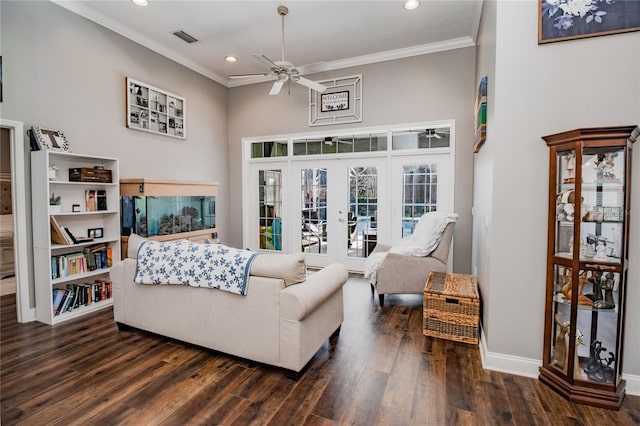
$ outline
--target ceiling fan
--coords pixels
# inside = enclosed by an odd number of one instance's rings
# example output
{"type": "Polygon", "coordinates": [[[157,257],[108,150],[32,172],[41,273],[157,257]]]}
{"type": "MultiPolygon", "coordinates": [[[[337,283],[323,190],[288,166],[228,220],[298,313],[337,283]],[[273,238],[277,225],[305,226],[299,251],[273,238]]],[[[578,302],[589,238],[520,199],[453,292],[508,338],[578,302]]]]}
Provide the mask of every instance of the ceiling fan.
{"type": "Polygon", "coordinates": [[[444,135],[445,136],[449,134],[449,133],[448,129],[442,129],[428,128],[423,131],[418,133],[419,138],[420,137],[425,137],[429,138],[442,139],[444,135]]]}
{"type": "Polygon", "coordinates": [[[290,62],[284,60],[284,18],[288,13],[288,8],[285,6],[279,6],[277,9],[278,14],[282,16],[282,29],[281,60],[275,62],[263,55],[254,54],[252,55],[270,68],[270,73],[233,75],[228,77],[232,79],[255,77],[275,77],[276,79],[270,90],[269,95],[275,95],[279,94],[284,84],[293,81],[316,91],[321,92],[327,90],[326,86],[303,77],[297,68],[290,62]]]}
{"type": "Polygon", "coordinates": [[[329,145],[333,145],[334,143],[341,144],[339,143],[346,144],[352,144],[352,141],[348,140],[344,140],[336,137],[324,137],[323,140],[324,144],[329,145]]]}

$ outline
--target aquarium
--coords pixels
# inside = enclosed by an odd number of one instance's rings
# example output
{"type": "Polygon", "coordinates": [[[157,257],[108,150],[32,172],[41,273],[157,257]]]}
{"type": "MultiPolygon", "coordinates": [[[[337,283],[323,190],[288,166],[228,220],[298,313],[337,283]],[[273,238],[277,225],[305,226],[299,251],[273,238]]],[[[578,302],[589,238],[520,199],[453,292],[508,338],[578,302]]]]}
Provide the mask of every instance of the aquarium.
{"type": "Polygon", "coordinates": [[[215,217],[215,196],[121,196],[121,235],[128,236],[134,233],[144,237],[175,234],[213,228],[216,226],[215,217]]]}

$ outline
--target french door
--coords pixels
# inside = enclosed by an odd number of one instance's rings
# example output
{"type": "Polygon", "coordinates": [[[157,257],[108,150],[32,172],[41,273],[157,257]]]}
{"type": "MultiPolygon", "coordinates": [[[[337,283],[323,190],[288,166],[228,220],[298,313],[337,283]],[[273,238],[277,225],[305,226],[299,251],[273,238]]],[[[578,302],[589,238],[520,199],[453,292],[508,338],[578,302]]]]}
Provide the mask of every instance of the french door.
{"type": "Polygon", "coordinates": [[[363,271],[365,260],[379,243],[392,244],[411,234],[422,214],[436,211],[453,212],[454,164],[454,121],[396,126],[385,129],[356,129],[332,136],[312,134],[281,136],[277,138],[245,139],[243,168],[249,172],[243,174],[243,222],[244,246],[256,250],[288,253],[303,252],[310,267],[322,267],[334,262],[344,263],[351,271],[363,271]]]}
{"type": "Polygon", "coordinates": [[[308,265],[314,267],[322,267],[335,262],[343,263],[351,270],[360,271],[364,270],[364,261],[376,245],[377,239],[387,237],[388,211],[378,206],[389,206],[387,190],[387,158],[344,158],[342,159],[304,160],[292,162],[290,178],[292,185],[292,216],[299,219],[299,235],[290,234],[292,246],[305,253],[308,265]]]}

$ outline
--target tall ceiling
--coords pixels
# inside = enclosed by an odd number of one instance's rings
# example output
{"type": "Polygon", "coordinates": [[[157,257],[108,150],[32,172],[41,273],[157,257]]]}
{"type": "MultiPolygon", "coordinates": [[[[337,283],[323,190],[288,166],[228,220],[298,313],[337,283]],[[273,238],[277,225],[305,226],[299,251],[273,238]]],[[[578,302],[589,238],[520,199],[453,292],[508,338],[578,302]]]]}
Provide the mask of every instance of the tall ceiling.
{"type": "Polygon", "coordinates": [[[295,64],[303,74],[331,70],[474,45],[482,8],[482,0],[423,0],[418,8],[410,11],[403,9],[403,1],[310,1],[305,0],[273,1],[224,1],[150,0],[147,7],[136,6],[129,0],[50,0],[61,6],[116,32],[228,87],[264,81],[265,78],[229,80],[229,75],[269,72],[267,67],[251,55],[262,54],[274,61],[281,60],[281,17],[276,10],[280,4],[290,9],[285,19],[285,59],[295,64]],[[196,43],[189,44],[173,35],[176,30],[181,30],[198,39],[196,43]],[[226,55],[236,56],[239,60],[233,64],[224,60],[226,55]]]}

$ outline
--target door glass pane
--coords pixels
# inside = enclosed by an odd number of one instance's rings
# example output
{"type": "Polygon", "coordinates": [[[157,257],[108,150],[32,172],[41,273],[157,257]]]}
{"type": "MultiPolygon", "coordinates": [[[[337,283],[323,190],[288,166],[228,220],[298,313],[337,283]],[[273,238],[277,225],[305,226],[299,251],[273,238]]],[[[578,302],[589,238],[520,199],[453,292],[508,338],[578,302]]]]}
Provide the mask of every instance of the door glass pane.
{"type": "Polygon", "coordinates": [[[395,150],[418,149],[426,149],[448,147],[450,146],[450,127],[440,127],[438,128],[417,129],[411,130],[394,132],[392,136],[392,149],[395,150]]]}
{"type": "Polygon", "coordinates": [[[375,134],[357,135],[333,136],[323,136],[318,138],[293,140],[293,156],[306,155],[335,154],[341,154],[357,152],[366,152],[385,151],[387,148],[387,137],[385,133],[373,133],[375,134]]]}
{"type": "Polygon", "coordinates": [[[378,178],[378,169],[375,167],[351,167],[348,169],[349,177],[349,208],[347,218],[347,252],[349,257],[368,257],[376,246],[377,242],[378,178]]]}
{"type": "Polygon", "coordinates": [[[282,251],[282,170],[259,170],[259,177],[259,245],[260,249],[282,251]]]}
{"type": "Polygon", "coordinates": [[[276,141],[268,141],[264,142],[256,142],[251,144],[251,158],[261,158],[280,157],[287,156],[287,142],[285,141],[280,142],[276,141]]]}
{"type": "Polygon", "coordinates": [[[301,209],[302,224],[301,235],[301,251],[307,253],[313,253],[326,254],[327,246],[327,231],[326,227],[327,211],[327,168],[310,168],[301,170],[301,198],[302,202],[301,209]]]}
{"type": "Polygon", "coordinates": [[[402,209],[403,213],[402,234],[402,238],[411,235],[420,217],[426,213],[437,210],[437,164],[423,164],[421,165],[407,165],[403,166],[403,204],[402,209]]]}

